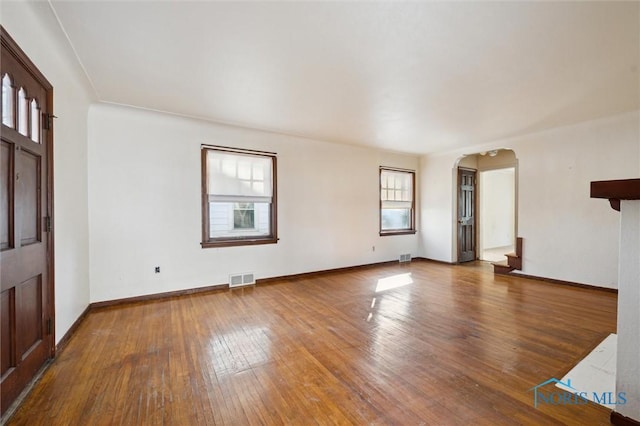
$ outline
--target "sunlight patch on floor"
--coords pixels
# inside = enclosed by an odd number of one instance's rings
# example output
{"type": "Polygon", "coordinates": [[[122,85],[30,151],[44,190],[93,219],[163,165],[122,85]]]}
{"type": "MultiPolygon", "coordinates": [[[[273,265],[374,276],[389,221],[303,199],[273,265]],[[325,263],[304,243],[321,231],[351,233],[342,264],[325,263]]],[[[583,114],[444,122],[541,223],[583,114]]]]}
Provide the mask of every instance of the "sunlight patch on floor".
{"type": "Polygon", "coordinates": [[[411,273],[407,273],[403,274],[394,275],[389,277],[379,279],[375,291],[376,293],[405,286],[414,283],[411,277],[411,273]]]}

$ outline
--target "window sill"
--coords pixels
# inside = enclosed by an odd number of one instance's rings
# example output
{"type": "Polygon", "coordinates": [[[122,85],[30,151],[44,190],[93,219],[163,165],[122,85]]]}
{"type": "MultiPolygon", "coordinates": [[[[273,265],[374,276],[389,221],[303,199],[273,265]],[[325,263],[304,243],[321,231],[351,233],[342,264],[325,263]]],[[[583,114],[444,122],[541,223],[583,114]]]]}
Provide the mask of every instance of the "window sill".
{"type": "Polygon", "coordinates": [[[412,235],[417,233],[417,231],[415,230],[391,230],[389,231],[380,231],[379,235],[382,236],[403,235],[412,235]]]}
{"type": "Polygon", "coordinates": [[[224,240],[214,241],[201,242],[201,248],[217,248],[221,247],[244,246],[256,245],[271,244],[275,244],[278,242],[278,238],[272,237],[267,238],[245,239],[228,239],[224,240]]]}

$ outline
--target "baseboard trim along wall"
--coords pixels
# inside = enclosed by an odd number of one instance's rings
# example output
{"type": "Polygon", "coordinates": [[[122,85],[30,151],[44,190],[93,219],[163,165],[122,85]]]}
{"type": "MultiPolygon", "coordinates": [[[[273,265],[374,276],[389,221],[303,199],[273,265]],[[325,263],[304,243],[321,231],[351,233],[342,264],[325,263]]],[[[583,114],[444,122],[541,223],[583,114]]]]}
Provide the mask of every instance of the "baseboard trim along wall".
{"type": "Polygon", "coordinates": [[[318,276],[330,274],[346,272],[362,269],[375,267],[388,265],[399,264],[398,260],[394,260],[392,261],[386,261],[374,263],[350,266],[346,267],[335,268],[324,270],[314,271],[303,273],[280,276],[260,279],[256,279],[256,284],[268,284],[279,281],[291,281],[315,277],[318,276]]]}
{"type": "Polygon", "coordinates": [[[211,292],[220,290],[224,290],[229,288],[228,284],[222,284],[210,286],[173,291],[169,292],[157,293],[139,296],[111,300],[91,303],[89,306],[90,309],[99,309],[112,307],[126,304],[139,303],[156,300],[165,299],[182,296],[201,293],[211,292]]]}
{"type": "Polygon", "coordinates": [[[413,260],[411,261],[420,261],[431,262],[446,265],[456,265],[460,263],[455,262],[451,262],[421,257],[415,257],[411,259],[413,260]]]}
{"type": "Polygon", "coordinates": [[[529,279],[546,282],[554,284],[566,285],[588,289],[592,289],[600,291],[608,292],[617,294],[619,290],[611,288],[592,285],[573,282],[561,280],[550,278],[542,277],[512,272],[512,273],[508,275],[529,279]]]}
{"type": "Polygon", "coordinates": [[[91,309],[90,305],[85,308],[85,309],[75,321],[60,340],[55,348],[56,352],[57,353],[63,350],[68,343],[71,337],[75,332],[88,314],[91,309]]]}

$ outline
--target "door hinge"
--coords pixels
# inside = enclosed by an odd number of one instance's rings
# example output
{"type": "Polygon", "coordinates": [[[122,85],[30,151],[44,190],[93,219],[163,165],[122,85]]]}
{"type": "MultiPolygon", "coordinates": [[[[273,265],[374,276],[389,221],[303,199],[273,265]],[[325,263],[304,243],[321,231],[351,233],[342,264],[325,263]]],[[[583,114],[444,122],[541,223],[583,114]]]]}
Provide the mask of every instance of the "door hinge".
{"type": "Polygon", "coordinates": [[[46,216],[45,219],[45,232],[51,232],[52,222],[51,220],[51,216],[46,216]]]}
{"type": "Polygon", "coordinates": [[[52,129],[53,125],[53,119],[58,117],[54,115],[46,113],[42,113],[42,123],[43,129],[48,130],[52,129]]]}
{"type": "Polygon", "coordinates": [[[52,322],[51,318],[48,318],[46,322],[47,335],[51,335],[52,333],[52,322]]]}

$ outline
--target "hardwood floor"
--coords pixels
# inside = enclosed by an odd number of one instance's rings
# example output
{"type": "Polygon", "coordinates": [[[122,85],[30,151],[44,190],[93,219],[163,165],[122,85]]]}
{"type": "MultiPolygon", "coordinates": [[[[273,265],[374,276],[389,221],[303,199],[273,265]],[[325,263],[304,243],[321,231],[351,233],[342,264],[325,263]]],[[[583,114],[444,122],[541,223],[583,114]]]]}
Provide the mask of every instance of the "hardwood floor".
{"type": "Polygon", "coordinates": [[[609,411],[597,405],[534,405],[530,388],[552,377],[560,378],[616,327],[616,294],[507,276],[494,276],[489,267],[479,264],[452,266],[428,262],[414,262],[409,264],[375,267],[259,286],[93,310],[8,423],[18,425],[130,425],[359,424],[494,425],[498,424],[573,425],[608,425],[609,411]]]}

